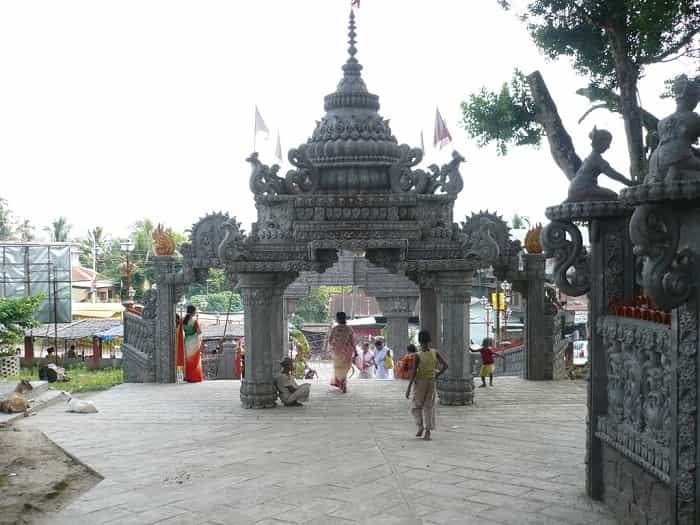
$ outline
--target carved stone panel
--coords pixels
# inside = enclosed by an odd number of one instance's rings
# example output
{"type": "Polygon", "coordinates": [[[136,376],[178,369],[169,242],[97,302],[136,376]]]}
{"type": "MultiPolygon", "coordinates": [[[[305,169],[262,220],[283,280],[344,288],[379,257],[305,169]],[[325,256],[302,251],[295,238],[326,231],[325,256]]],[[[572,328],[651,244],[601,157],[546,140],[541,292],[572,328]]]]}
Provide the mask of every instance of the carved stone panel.
{"type": "Polygon", "coordinates": [[[664,325],[652,322],[613,316],[606,316],[599,320],[598,330],[606,350],[608,376],[607,387],[608,414],[598,417],[596,436],[650,473],[666,483],[670,483],[671,467],[670,447],[671,443],[673,402],[672,395],[672,359],[670,345],[670,330],[664,325]]]}

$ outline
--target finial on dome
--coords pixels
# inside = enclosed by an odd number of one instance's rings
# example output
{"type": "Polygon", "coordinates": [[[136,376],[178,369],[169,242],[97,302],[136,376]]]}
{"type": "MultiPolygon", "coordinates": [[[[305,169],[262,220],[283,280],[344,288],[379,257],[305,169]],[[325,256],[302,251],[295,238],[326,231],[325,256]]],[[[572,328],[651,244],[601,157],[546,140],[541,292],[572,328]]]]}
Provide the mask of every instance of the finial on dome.
{"type": "Polygon", "coordinates": [[[348,44],[349,42],[348,52],[349,56],[346,62],[342,67],[344,73],[343,78],[338,85],[337,92],[366,92],[366,87],[361,77],[361,71],[363,68],[355,56],[357,52],[356,43],[356,32],[355,15],[352,9],[349,16],[348,35],[348,44]]]}
{"type": "Polygon", "coordinates": [[[355,18],[354,11],[351,9],[349,18],[348,35],[350,47],[348,48],[348,52],[350,56],[347,63],[357,63],[355,56],[357,52],[357,48],[355,47],[356,41],[355,39],[356,35],[355,28],[356,30],[355,18]]]}

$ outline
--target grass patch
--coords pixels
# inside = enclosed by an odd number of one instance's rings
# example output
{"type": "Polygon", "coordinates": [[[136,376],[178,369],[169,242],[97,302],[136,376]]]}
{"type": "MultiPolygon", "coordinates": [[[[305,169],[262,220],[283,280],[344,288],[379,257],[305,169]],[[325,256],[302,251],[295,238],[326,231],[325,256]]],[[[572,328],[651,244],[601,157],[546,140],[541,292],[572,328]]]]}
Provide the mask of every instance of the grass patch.
{"type": "MultiPolygon", "coordinates": [[[[84,365],[70,367],[66,369],[66,373],[70,380],[65,382],[61,381],[48,384],[50,389],[63,390],[72,393],[106,390],[116,385],[123,383],[123,370],[120,368],[109,368],[93,370],[84,365]]],[[[5,378],[8,381],[18,381],[22,378],[30,378],[33,380],[38,380],[38,367],[25,368],[23,367],[19,375],[5,378]]]]}

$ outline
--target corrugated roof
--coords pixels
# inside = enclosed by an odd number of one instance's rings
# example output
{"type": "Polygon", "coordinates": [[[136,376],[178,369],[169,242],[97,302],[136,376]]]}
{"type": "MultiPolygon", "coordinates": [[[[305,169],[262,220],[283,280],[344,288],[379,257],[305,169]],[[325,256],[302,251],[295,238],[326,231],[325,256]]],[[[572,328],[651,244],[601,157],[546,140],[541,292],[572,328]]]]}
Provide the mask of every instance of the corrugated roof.
{"type": "Polygon", "coordinates": [[[226,337],[232,336],[233,337],[244,337],[244,326],[242,322],[230,321],[226,324],[222,322],[218,324],[201,324],[202,333],[202,337],[206,339],[220,338],[224,336],[224,329],[226,325],[226,337]]]}
{"type": "Polygon", "coordinates": [[[25,335],[44,338],[75,339],[90,338],[113,327],[121,324],[121,320],[100,320],[86,319],[69,323],[47,324],[26,330],[25,335]]]}

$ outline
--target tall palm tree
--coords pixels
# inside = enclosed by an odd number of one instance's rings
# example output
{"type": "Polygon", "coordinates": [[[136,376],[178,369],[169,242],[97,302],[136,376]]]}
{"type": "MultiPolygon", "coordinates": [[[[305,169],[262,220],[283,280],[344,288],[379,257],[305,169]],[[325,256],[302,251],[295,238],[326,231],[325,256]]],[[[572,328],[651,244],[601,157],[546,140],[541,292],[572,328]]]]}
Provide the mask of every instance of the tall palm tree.
{"type": "Polygon", "coordinates": [[[50,240],[54,242],[67,242],[72,226],[70,225],[65,217],[62,216],[52,222],[50,227],[45,227],[44,230],[48,232],[50,236],[50,240]]]}

